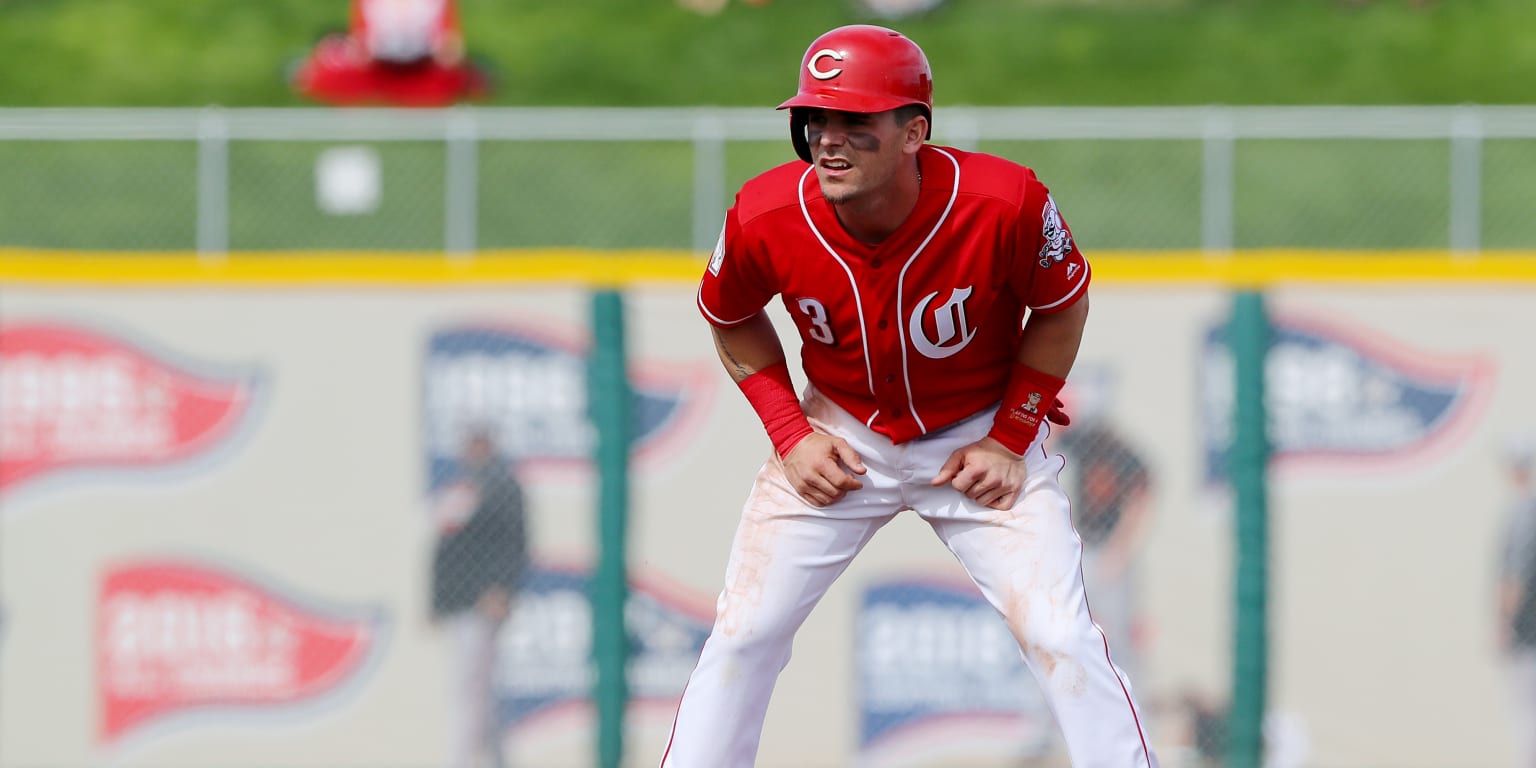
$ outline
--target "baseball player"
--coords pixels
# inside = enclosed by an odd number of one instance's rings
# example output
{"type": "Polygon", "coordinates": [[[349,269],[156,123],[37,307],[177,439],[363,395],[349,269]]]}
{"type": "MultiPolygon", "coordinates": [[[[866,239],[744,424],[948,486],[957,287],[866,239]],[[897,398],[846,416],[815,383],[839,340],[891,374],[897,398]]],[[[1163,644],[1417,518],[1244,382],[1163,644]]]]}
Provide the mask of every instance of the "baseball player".
{"type": "Polygon", "coordinates": [[[792,142],[800,159],[770,170],[741,187],[701,281],[697,305],[712,327],[720,359],[762,421],[775,450],[755,479],[733,543],[714,626],[679,705],[662,768],[744,768],[754,763],[771,690],[790,656],[792,638],[816,603],[878,529],[907,510],[925,519],[1007,623],[1058,718],[1072,762],[1079,766],[1156,766],[1129,682],[1112,661],[1109,642],[1090,617],[1080,572],[1081,543],[1071,524],[1068,500],[1057,480],[1063,460],[1045,451],[1049,415],[1065,424],[1057,396],[1076,357],[1087,315],[1090,268],[1047,190],[1029,169],[994,156],[929,145],[933,82],[926,56],[914,42],[889,28],[857,24],[830,30],[810,44],[800,67],[798,93],[779,107],[789,110],[792,142]],[[798,329],[807,388],[796,398],[780,339],[763,307],[778,294],[798,329]]]}

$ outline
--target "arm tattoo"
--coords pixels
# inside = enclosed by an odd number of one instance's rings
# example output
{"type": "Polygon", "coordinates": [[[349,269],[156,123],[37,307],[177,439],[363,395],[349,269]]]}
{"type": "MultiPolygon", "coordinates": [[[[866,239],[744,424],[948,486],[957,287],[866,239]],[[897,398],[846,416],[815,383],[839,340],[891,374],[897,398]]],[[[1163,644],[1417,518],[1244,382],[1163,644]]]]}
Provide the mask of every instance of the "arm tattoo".
{"type": "Polygon", "coordinates": [[[757,371],[739,361],[726,345],[718,330],[712,330],[717,348],[722,358],[726,362],[727,368],[734,381],[740,382],[757,371]]]}

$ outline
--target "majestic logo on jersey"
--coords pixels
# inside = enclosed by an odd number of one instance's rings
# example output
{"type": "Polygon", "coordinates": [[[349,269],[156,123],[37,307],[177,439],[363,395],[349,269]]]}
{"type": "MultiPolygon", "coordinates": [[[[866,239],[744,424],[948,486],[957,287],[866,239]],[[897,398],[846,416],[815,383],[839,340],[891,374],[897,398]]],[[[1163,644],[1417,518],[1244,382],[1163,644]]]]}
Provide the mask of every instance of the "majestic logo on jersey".
{"type": "Polygon", "coordinates": [[[722,265],[725,254],[725,228],[722,224],[722,229],[716,245],[708,265],[708,269],[711,274],[718,277],[720,269],[722,265]]]}
{"type": "Polygon", "coordinates": [[[828,80],[837,76],[843,71],[841,68],[821,69],[821,59],[831,59],[838,62],[843,61],[844,57],[841,52],[831,49],[822,49],[812,54],[807,64],[807,70],[813,77],[819,80],[828,80]]]}
{"type": "Polygon", "coordinates": [[[909,330],[913,346],[926,357],[933,359],[942,359],[952,356],[962,350],[976,336],[976,330],[968,325],[964,303],[972,293],[973,287],[954,289],[947,302],[933,310],[933,315],[936,338],[930,341],[923,326],[924,315],[930,302],[938,296],[938,292],[931,293],[920,300],[910,316],[909,330]]]}
{"type": "Polygon", "coordinates": [[[1053,263],[1062,261],[1072,252],[1073,248],[1070,234],[1066,228],[1053,199],[1048,195],[1046,205],[1042,212],[1042,244],[1039,254],[1039,266],[1049,268],[1053,263]]]}

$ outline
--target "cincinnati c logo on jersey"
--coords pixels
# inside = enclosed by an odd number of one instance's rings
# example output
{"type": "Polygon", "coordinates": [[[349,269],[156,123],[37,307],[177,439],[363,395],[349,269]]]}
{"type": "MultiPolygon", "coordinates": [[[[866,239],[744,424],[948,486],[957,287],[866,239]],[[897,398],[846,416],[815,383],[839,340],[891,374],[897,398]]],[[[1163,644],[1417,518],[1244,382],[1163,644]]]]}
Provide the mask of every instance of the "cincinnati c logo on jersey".
{"type": "Polygon", "coordinates": [[[843,70],[837,67],[829,69],[823,69],[820,63],[822,59],[831,59],[838,62],[843,61],[844,57],[841,52],[831,49],[821,49],[814,53],[809,59],[806,66],[809,73],[818,80],[829,80],[839,75],[843,70]]]}
{"type": "Polygon", "coordinates": [[[954,289],[949,299],[942,305],[932,311],[937,339],[929,340],[923,325],[924,314],[930,302],[938,296],[938,292],[931,293],[920,300],[910,316],[909,330],[913,345],[918,352],[931,359],[941,359],[953,356],[969,344],[976,334],[976,329],[969,327],[965,310],[965,301],[971,296],[973,289],[969,287],[954,289]]]}
{"type": "Polygon", "coordinates": [[[1042,239],[1043,243],[1039,252],[1039,265],[1043,268],[1049,268],[1053,263],[1062,261],[1072,252],[1073,248],[1070,234],[1066,228],[1052,197],[1048,195],[1046,204],[1042,212],[1042,239]]]}

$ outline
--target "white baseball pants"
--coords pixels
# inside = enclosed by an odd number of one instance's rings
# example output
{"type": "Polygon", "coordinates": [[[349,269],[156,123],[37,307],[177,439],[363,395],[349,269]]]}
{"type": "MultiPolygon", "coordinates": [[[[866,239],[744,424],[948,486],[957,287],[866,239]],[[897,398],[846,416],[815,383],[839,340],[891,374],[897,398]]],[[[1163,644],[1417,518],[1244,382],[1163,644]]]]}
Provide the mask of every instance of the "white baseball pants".
{"type": "Polygon", "coordinates": [[[498,634],[504,622],[486,616],[473,606],[459,611],[446,619],[446,629],[449,635],[451,699],[450,703],[451,733],[449,768],[501,768],[505,765],[501,745],[502,736],[497,727],[494,710],[494,684],[498,634]]]}
{"type": "Polygon", "coordinates": [[[933,487],[930,482],[953,450],[982,438],[990,429],[993,412],[984,412],[940,432],[896,446],[811,389],[802,404],[817,429],[846,439],[865,461],[864,487],[826,508],[813,507],[792,491],[776,458],[765,464],[756,478],[734,539],[713,629],[680,702],[661,768],[748,768],[753,767],[772,688],[789,659],[794,634],[829,587],[878,530],[902,511],[912,510],[925,519],[960,562],[987,600],[1000,612],[1018,642],[1061,727],[1071,761],[1081,768],[1157,767],[1128,680],[1111,660],[1108,640],[1091,619],[1081,576],[1081,542],[1071,524],[1069,503],[1056,478],[1065,460],[1044,453],[1045,428],[1026,456],[1029,475],[1022,495],[1010,511],[993,510],[970,500],[950,486],[933,487]]]}
{"type": "Polygon", "coordinates": [[[1508,669],[1512,695],[1512,718],[1515,726],[1514,731],[1516,738],[1516,761],[1512,764],[1517,768],[1536,768],[1536,649],[1521,648],[1512,652],[1508,660],[1508,669]]]}

